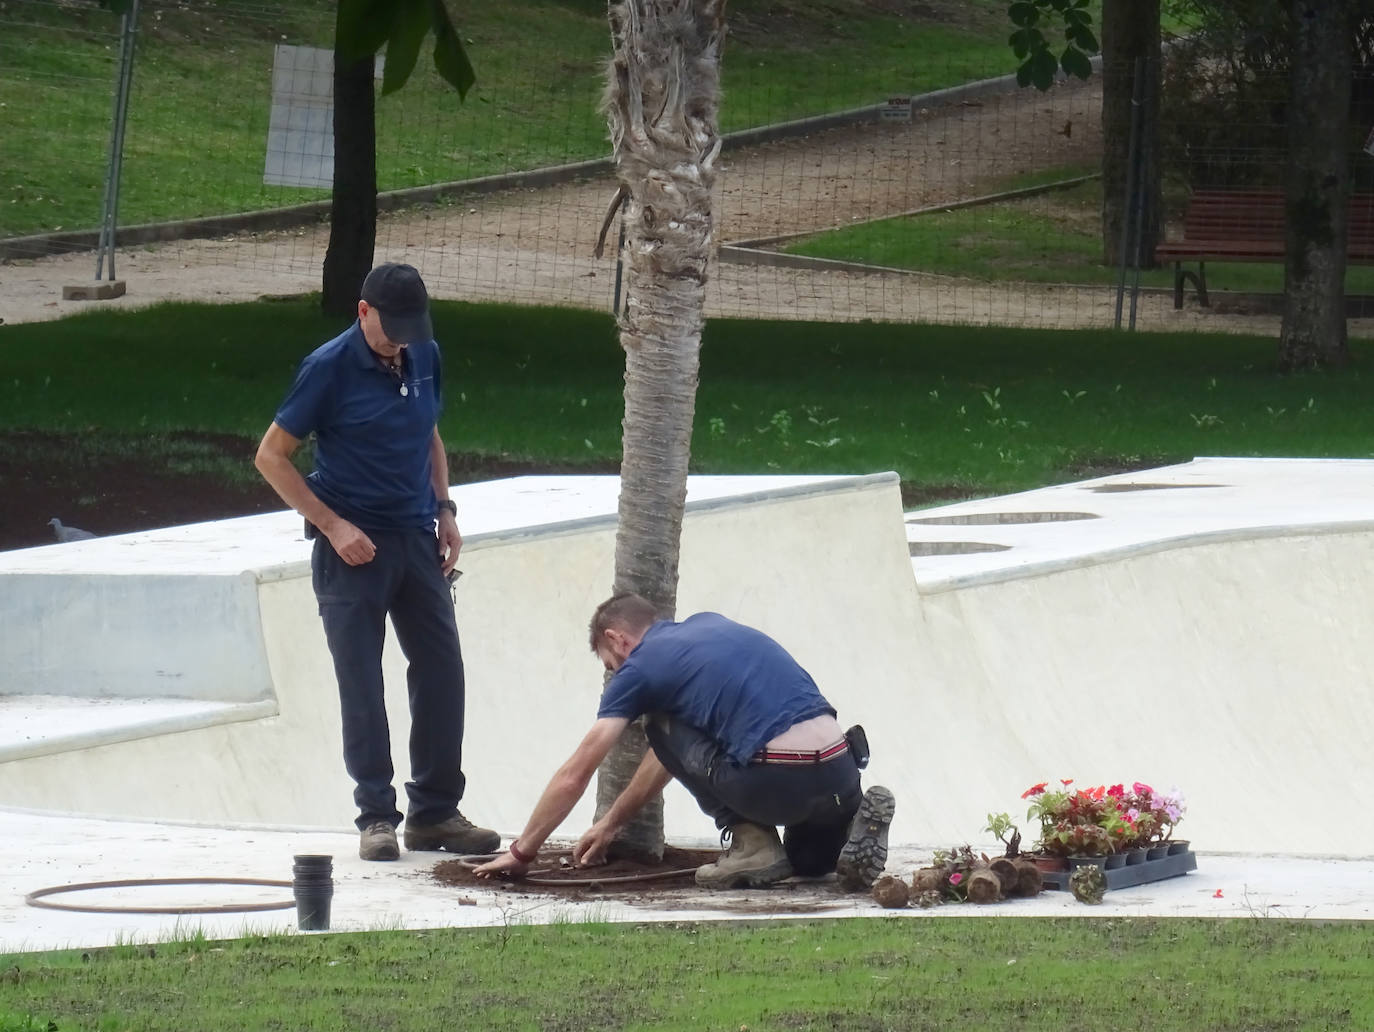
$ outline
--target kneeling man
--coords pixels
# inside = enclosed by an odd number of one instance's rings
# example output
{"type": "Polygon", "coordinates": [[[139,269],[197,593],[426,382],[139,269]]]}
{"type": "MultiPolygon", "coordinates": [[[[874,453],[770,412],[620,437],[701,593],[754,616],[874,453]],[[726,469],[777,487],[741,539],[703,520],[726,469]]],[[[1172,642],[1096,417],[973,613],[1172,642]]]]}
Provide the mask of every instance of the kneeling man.
{"type": "Polygon", "coordinates": [[[676,777],[730,840],[719,861],[697,869],[696,883],[714,889],[769,886],[792,875],[817,876],[837,871],[842,885],[855,890],[869,887],[885,866],[888,828],[896,805],[890,790],[876,786],[861,794],[859,767],[868,757],[854,755],[863,730],[841,731],[835,712],[806,671],[771,637],[714,613],[699,613],[679,622],[661,620],[651,602],[630,593],[608,599],[593,613],[590,646],[613,675],[604,689],[595,723],[571,757],[555,772],[524,829],[505,854],[477,869],[478,876],[523,875],[545,840],[572,811],[599,766],[630,721],[644,714],[650,749],[627,788],[575,846],[573,859],[582,866],[603,863],[612,840],[627,821],[676,777]]]}

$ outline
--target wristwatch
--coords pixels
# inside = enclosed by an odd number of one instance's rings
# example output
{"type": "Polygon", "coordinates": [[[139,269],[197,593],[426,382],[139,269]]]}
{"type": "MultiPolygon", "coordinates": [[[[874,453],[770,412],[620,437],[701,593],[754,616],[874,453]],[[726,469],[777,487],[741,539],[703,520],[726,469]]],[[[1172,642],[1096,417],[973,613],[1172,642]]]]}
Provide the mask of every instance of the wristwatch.
{"type": "Polygon", "coordinates": [[[437,504],[439,509],[447,509],[456,520],[457,508],[456,503],[450,499],[445,499],[443,500],[439,500],[437,504]]]}

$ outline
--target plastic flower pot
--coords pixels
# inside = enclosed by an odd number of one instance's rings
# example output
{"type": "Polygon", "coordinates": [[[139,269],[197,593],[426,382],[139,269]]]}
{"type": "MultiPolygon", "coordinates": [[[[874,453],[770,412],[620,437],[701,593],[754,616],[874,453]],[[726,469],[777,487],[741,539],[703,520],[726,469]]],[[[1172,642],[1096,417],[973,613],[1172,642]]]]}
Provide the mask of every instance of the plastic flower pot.
{"type": "Polygon", "coordinates": [[[1145,847],[1139,847],[1130,850],[1125,854],[1127,866],[1134,866],[1146,862],[1148,851],[1145,847]]]}
{"type": "Polygon", "coordinates": [[[1188,852],[1190,847],[1190,840],[1174,840],[1167,844],[1167,855],[1176,855],[1188,852]]]}
{"type": "Polygon", "coordinates": [[[1127,855],[1124,853],[1108,854],[1105,860],[1105,868],[1108,870],[1113,870],[1125,867],[1127,863],[1127,855]]]}
{"type": "Polygon", "coordinates": [[[1029,857],[1038,869],[1043,872],[1055,873],[1064,871],[1068,869],[1068,863],[1065,857],[1050,855],[1033,855],[1029,857]]]}
{"type": "Polygon", "coordinates": [[[1167,856],[1170,848],[1168,844],[1158,844],[1148,848],[1147,853],[1147,860],[1157,860],[1167,856]]]}

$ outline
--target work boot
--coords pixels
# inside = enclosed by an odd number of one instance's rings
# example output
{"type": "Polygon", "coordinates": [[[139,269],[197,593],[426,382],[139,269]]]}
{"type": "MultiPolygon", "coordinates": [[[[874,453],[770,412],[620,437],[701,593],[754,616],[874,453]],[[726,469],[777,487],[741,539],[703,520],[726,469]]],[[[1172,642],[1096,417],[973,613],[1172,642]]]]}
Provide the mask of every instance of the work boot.
{"type": "Polygon", "coordinates": [[[375,821],[361,831],[360,838],[359,855],[361,859],[371,861],[393,861],[399,858],[399,849],[394,827],[388,821],[375,821]]]}
{"type": "Polygon", "coordinates": [[[726,851],[717,862],[699,867],[695,875],[696,884],[709,889],[724,889],[744,887],[767,887],[792,875],[792,868],[784,850],[776,827],[767,827],[751,823],[741,822],[730,827],[722,838],[729,836],[730,842],[726,851]]]}
{"type": "Polygon", "coordinates": [[[455,815],[439,823],[430,825],[416,824],[407,819],[404,831],[404,843],[408,851],[430,851],[445,850],[449,852],[467,855],[484,855],[499,851],[501,837],[493,830],[476,827],[459,812],[455,815]]]}
{"type": "Polygon", "coordinates": [[[889,827],[895,813],[895,798],[890,790],[881,786],[873,786],[866,791],[852,824],[849,838],[840,853],[836,868],[839,884],[847,891],[868,891],[885,868],[889,827]]]}

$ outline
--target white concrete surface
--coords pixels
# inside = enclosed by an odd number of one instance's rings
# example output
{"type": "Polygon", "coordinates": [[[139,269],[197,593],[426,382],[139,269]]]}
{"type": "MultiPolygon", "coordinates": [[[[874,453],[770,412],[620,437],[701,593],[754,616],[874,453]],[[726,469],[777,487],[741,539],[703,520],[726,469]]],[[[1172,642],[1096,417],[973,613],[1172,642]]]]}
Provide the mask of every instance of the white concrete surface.
{"type": "MultiPolygon", "coordinates": [[[[1019,792],[1034,782],[1072,776],[1078,784],[1138,780],[1184,789],[1191,809],[1181,830],[1201,854],[1198,873],[1109,895],[1104,908],[1084,908],[1062,895],[962,913],[1138,913],[1369,917],[1374,901],[1374,831],[1352,799],[1373,774],[1374,692],[1368,665],[1374,548],[1374,462],[1202,459],[1185,465],[910,513],[904,526],[894,477],[693,480],[684,532],[679,611],[714,608],[773,632],[811,670],[844,719],[866,724],[875,757],[866,779],[892,786],[899,799],[892,868],[920,866],[933,845],[979,842],[988,811],[1025,812],[1019,792]],[[1088,513],[1093,519],[989,523],[1026,512],[1088,513]],[[903,541],[962,553],[909,558],[903,541]]],[[[70,916],[23,907],[21,895],[44,884],[188,872],[286,878],[293,851],[332,852],[337,860],[336,929],[551,919],[556,905],[479,891],[469,907],[423,877],[433,856],[377,867],[356,860],[347,782],[338,759],[337,705],[296,517],[282,514],[0,555],[0,721],[0,948],[85,944],[172,933],[176,919],[70,916]],[[194,654],[202,630],[220,668],[185,697],[170,689],[195,679],[160,675],[194,654]],[[121,611],[109,625],[91,625],[100,607],[40,609],[34,600],[79,597],[86,577],[121,611]],[[116,651],[118,679],[99,661],[101,634],[138,634],[134,646],[116,651]],[[197,704],[242,717],[245,705],[274,707],[269,715],[224,723],[197,704]],[[109,690],[117,679],[157,686],[142,696],[109,690]],[[233,604],[197,606],[186,585],[233,604]],[[60,732],[85,739],[35,747],[60,732]]],[[[585,617],[610,588],[616,486],[614,478],[527,478],[455,489],[467,538],[457,604],[469,674],[466,813],[513,835],[548,776],[589,722],[601,675],[585,644],[585,617]]],[[[572,909],[577,920],[737,915],[691,893],[661,913],[602,903],[572,909]]],[[[671,841],[704,845],[713,831],[681,790],[669,788],[667,823],[671,841]]],[[[873,912],[869,903],[822,896],[779,907],[779,914],[873,912]]],[[[200,921],[210,934],[290,925],[285,912],[200,921]]],[[[401,690],[390,696],[397,759],[405,757],[401,690]]],[[[587,800],[559,832],[575,836],[591,817],[587,800]]],[[[388,675],[399,690],[401,657],[388,655],[388,675]]]]}
{"type": "MultiPolygon", "coordinates": [[[[24,815],[0,811],[3,868],[0,872],[0,953],[156,941],[203,932],[209,939],[295,931],[295,910],[219,915],[82,914],[26,907],[24,895],[52,885],[160,877],[240,877],[290,881],[293,854],[304,852],[332,854],[335,889],[331,910],[332,932],[434,927],[486,927],[558,921],[671,921],[872,916],[1053,917],[1088,916],[1275,917],[1347,920],[1374,920],[1374,862],[1201,854],[1196,873],[1107,894],[1101,906],[1082,905],[1065,892],[1045,892],[1033,900],[1012,900],[989,906],[949,905],[929,910],[884,911],[866,897],[842,895],[831,885],[800,885],[767,890],[708,893],[695,890],[651,891],[652,901],[564,900],[509,892],[499,886],[468,889],[439,884],[429,874],[442,855],[404,853],[397,863],[365,863],[356,857],[356,837],[347,833],[251,831],[24,815]]],[[[208,886],[91,891],[55,897],[63,902],[103,906],[196,906],[291,899],[289,889],[208,886]]],[[[931,848],[905,844],[892,849],[887,870],[905,877],[930,860],[931,848]]]]}

